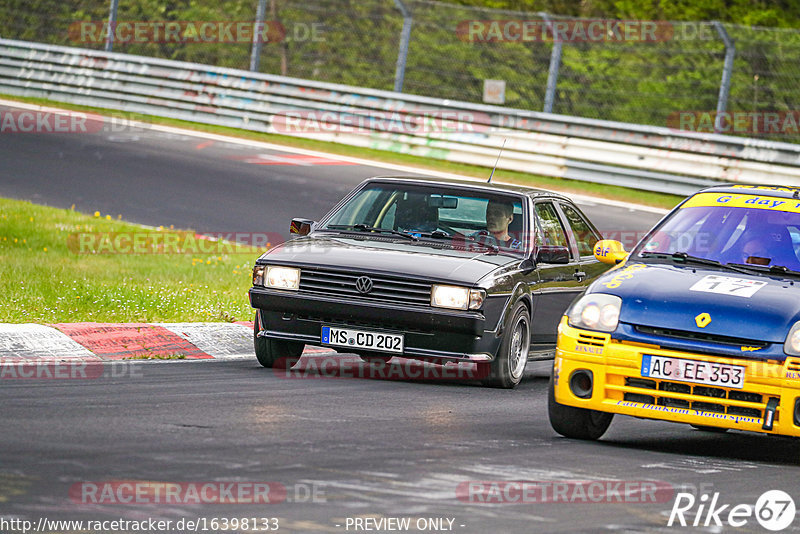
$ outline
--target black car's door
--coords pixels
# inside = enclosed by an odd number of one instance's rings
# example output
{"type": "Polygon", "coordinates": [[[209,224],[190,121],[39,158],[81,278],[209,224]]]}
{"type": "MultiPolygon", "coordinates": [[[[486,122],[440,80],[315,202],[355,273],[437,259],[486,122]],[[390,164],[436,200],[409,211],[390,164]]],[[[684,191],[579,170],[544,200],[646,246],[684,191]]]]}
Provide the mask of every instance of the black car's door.
{"type": "Polygon", "coordinates": [[[531,342],[537,344],[548,344],[555,343],[557,335],[557,326],[566,309],[575,297],[584,290],[581,261],[576,252],[576,247],[571,243],[565,228],[565,222],[553,200],[543,200],[535,202],[534,206],[537,228],[535,239],[537,245],[560,246],[568,247],[570,252],[569,263],[561,264],[538,263],[536,267],[541,281],[533,287],[532,296],[535,302],[531,333],[531,342]]]}
{"type": "Polygon", "coordinates": [[[609,266],[598,261],[593,254],[594,245],[602,238],[597,230],[577,207],[568,202],[559,201],[558,205],[566,223],[566,229],[574,251],[579,258],[580,269],[576,272],[584,274],[577,277],[583,289],[598,276],[607,270],[609,266]]]}

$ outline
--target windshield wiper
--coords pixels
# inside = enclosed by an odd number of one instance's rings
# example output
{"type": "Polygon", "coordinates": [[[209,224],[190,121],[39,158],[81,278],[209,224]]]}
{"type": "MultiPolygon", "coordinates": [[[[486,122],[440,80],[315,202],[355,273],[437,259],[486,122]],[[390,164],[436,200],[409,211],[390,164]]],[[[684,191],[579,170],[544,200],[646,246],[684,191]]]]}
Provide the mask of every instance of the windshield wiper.
{"type": "Polygon", "coordinates": [[[738,267],[734,264],[723,264],[716,260],[690,255],[685,252],[679,251],[671,254],[651,252],[641,252],[640,255],[647,257],[654,257],[666,259],[671,259],[675,262],[680,263],[689,263],[716,267],[744,274],[749,274],[747,271],[738,267]]]}
{"type": "Polygon", "coordinates": [[[335,224],[333,225],[328,225],[324,228],[330,229],[349,230],[353,230],[361,232],[375,232],[396,235],[416,241],[418,240],[418,236],[404,232],[391,229],[374,227],[363,224],[343,225],[345,224],[335,224]]]}
{"type": "Polygon", "coordinates": [[[428,234],[422,234],[426,237],[444,239],[448,239],[452,241],[463,240],[463,241],[477,244],[485,248],[493,254],[499,253],[500,249],[497,245],[488,243],[484,241],[479,240],[474,237],[459,233],[453,235],[441,230],[436,230],[428,234]]]}
{"type": "Polygon", "coordinates": [[[452,241],[458,241],[462,240],[466,242],[475,243],[485,248],[493,254],[500,252],[500,248],[496,244],[491,244],[478,240],[474,237],[465,235],[459,232],[453,235],[441,230],[434,230],[433,232],[420,234],[424,237],[436,239],[448,239],[452,241]]]}
{"type": "Polygon", "coordinates": [[[800,271],[792,270],[785,266],[779,265],[775,265],[765,266],[753,264],[744,264],[737,263],[733,264],[727,264],[744,270],[777,275],[784,275],[800,277],[800,271]]]}
{"type": "Polygon", "coordinates": [[[478,240],[474,237],[468,236],[463,236],[464,239],[471,242],[471,243],[475,243],[480,245],[488,249],[492,254],[496,254],[500,252],[500,248],[497,245],[488,243],[478,240]]]}

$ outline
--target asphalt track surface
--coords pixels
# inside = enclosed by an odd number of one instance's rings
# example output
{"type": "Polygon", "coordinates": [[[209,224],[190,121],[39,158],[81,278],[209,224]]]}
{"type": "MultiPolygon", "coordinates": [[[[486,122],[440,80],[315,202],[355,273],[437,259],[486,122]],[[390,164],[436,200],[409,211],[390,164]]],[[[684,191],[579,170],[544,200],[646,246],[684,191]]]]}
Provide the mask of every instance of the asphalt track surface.
{"type": "MultiPolygon", "coordinates": [[[[451,381],[368,378],[325,378],[314,371],[289,379],[252,361],[139,363],[115,368],[115,375],[91,380],[2,380],[0,384],[0,532],[18,532],[1,520],[97,520],[154,518],[174,521],[203,518],[279,518],[280,532],[389,532],[354,528],[354,518],[410,518],[413,532],[418,519],[452,518],[451,532],[764,532],[752,516],[744,527],[666,527],[677,491],[718,497],[718,505],[754,504],[763,491],[785,490],[799,503],[800,441],[733,432],[722,435],[696,431],[687,426],[617,417],[601,442],[588,443],[560,438],[550,428],[546,414],[547,375],[531,365],[519,389],[505,392],[451,381]],[[155,502],[95,504],[73,491],[108,481],[187,483],[276,483],[287,489],[285,501],[268,504],[207,504],[155,502]],[[566,493],[574,502],[517,502],[521,495],[510,493],[490,503],[472,502],[457,490],[469,481],[598,481],[615,483],[653,481],[671,490],[655,494],[657,502],[620,502],[612,496],[605,503],[582,497],[574,483],[566,493]]],[[[106,135],[33,134],[0,136],[0,195],[89,212],[96,210],[148,225],[169,225],[211,232],[285,232],[290,216],[319,217],[361,179],[378,174],[398,174],[381,168],[301,163],[294,155],[158,132],[106,135]]],[[[608,206],[581,204],[588,215],[603,229],[644,230],[660,216],[608,206]]],[[[695,505],[685,516],[691,525],[699,508],[695,505]]],[[[308,370],[322,355],[300,362],[308,370]]],[[[265,531],[250,529],[228,529],[228,533],[265,531]]],[[[783,532],[800,531],[797,521],[783,532]]]]}

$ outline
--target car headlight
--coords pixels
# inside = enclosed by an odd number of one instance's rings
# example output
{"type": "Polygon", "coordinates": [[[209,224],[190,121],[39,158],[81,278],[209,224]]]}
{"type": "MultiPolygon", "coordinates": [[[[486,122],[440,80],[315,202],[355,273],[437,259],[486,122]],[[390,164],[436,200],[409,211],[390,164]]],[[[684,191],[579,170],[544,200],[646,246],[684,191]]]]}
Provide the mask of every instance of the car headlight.
{"type": "Polygon", "coordinates": [[[253,285],[258,286],[264,286],[264,274],[265,266],[261,265],[256,265],[253,269],[252,279],[253,285]]]}
{"type": "Polygon", "coordinates": [[[583,296],[571,307],[568,313],[569,324],[574,327],[582,328],[607,332],[613,332],[618,326],[621,304],[621,299],[617,296],[598,293],[592,293],[583,296]]]}
{"type": "Polygon", "coordinates": [[[288,267],[276,266],[268,266],[266,271],[265,286],[271,288],[295,290],[299,289],[300,269],[288,267]]]}
{"type": "Polygon", "coordinates": [[[787,355],[796,356],[800,356],[800,320],[793,325],[788,334],[784,346],[784,351],[787,355]]]}
{"type": "Polygon", "coordinates": [[[465,310],[469,309],[473,310],[481,308],[486,296],[485,290],[479,289],[471,289],[459,286],[439,285],[432,285],[431,302],[432,306],[445,308],[465,310]]]}

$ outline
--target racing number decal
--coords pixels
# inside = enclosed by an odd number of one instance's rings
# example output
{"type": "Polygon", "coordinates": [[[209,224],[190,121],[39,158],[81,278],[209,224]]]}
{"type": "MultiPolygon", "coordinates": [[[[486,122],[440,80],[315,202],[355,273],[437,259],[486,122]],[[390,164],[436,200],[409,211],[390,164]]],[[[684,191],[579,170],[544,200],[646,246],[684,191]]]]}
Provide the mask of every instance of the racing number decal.
{"type": "Polygon", "coordinates": [[[765,285],[767,282],[714,275],[707,275],[693,285],[689,290],[696,291],[729,295],[749,298],[765,285]]]}

